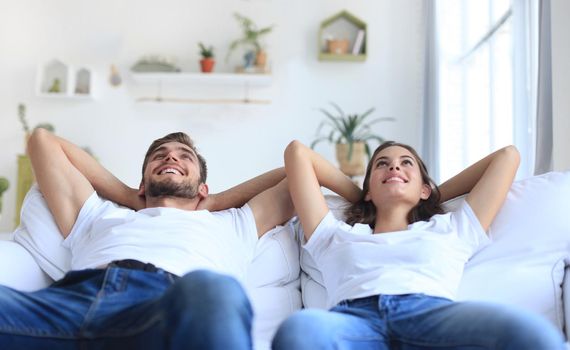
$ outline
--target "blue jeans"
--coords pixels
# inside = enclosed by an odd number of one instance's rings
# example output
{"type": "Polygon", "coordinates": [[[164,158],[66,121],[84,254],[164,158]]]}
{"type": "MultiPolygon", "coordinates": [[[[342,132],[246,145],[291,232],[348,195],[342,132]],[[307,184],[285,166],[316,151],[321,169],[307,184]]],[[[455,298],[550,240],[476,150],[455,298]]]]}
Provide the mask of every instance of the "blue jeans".
{"type": "Polygon", "coordinates": [[[432,297],[421,294],[409,294],[407,295],[384,295],[369,297],[342,302],[328,312],[324,310],[310,309],[303,310],[289,317],[279,328],[273,340],[273,349],[402,349],[485,349],[540,350],[565,349],[560,333],[547,321],[533,314],[509,307],[477,302],[453,302],[447,299],[432,297]]]}
{"type": "Polygon", "coordinates": [[[96,269],[71,272],[48,288],[29,293],[17,291],[4,286],[0,286],[0,349],[219,349],[252,349],[251,332],[252,308],[240,284],[230,277],[203,270],[195,271],[178,278],[163,271],[151,272],[112,267],[105,270],[96,269]]]}

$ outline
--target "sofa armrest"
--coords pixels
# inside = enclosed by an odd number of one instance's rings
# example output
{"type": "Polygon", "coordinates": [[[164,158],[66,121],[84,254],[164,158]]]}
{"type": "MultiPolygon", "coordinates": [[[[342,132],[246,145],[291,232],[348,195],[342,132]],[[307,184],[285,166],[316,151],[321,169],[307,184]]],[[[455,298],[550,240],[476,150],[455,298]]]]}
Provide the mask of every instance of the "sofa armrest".
{"type": "Polygon", "coordinates": [[[53,282],[49,276],[43,272],[30,253],[19,244],[11,240],[0,240],[0,285],[5,285],[19,290],[30,291],[40,289],[47,286],[53,282]]]}

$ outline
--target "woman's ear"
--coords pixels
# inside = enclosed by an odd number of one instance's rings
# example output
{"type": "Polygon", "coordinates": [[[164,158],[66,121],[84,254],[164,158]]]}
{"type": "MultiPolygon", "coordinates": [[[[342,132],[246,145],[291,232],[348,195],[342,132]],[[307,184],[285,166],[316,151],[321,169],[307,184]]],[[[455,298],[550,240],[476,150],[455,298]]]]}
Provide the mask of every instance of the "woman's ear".
{"type": "Polygon", "coordinates": [[[367,202],[371,200],[370,192],[367,192],[364,198],[365,202],[366,200],[367,202]]]}
{"type": "Polygon", "coordinates": [[[428,184],[423,184],[421,192],[420,197],[422,200],[426,200],[430,197],[432,190],[431,186],[428,184]]]}

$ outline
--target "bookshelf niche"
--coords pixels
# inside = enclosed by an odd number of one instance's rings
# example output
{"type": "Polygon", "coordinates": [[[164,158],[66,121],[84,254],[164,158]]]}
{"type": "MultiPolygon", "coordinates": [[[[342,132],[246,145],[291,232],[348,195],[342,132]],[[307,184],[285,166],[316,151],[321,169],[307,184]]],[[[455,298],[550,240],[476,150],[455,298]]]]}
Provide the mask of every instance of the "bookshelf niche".
{"type": "Polygon", "coordinates": [[[319,52],[318,59],[321,61],[352,61],[361,62],[366,60],[367,44],[367,27],[366,23],[346,10],[344,10],[326,19],[321,23],[319,33],[319,52]]]}

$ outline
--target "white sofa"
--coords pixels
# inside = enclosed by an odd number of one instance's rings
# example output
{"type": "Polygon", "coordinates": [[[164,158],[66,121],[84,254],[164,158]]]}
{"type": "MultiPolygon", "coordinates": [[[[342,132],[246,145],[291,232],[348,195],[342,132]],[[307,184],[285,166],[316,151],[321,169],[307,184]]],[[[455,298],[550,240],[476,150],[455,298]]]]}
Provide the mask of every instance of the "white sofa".
{"type": "MultiPolygon", "coordinates": [[[[489,233],[494,243],[481,251],[468,262],[458,294],[459,300],[483,300],[510,304],[536,312],[549,320],[564,334],[568,334],[567,329],[570,324],[570,277],[564,278],[570,267],[570,223],[568,210],[570,206],[570,172],[554,172],[515,182],[510,191],[505,204],[492,225],[489,233]]],[[[299,247],[299,234],[292,221],[269,232],[259,241],[255,257],[251,265],[246,286],[256,314],[253,333],[255,347],[260,350],[269,348],[271,338],[279,323],[294,311],[304,307],[325,307],[326,291],[318,281],[318,273],[311,271],[311,263],[299,247]],[[304,268],[309,273],[301,273],[300,267],[304,268]]],[[[12,236],[0,241],[0,283],[22,290],[34,290],[45,286],[63,275],[69,266],[69,252],[60,246],[61,239],[40,193],[34,187],[26,198],[22,211],[22,225],[12,236]]],[[[344,203],[339,197],[330,197],[329,206],[337,215],[344,203]]],[[[455,203],[447,203],[448,208],[455,203]]]]}

